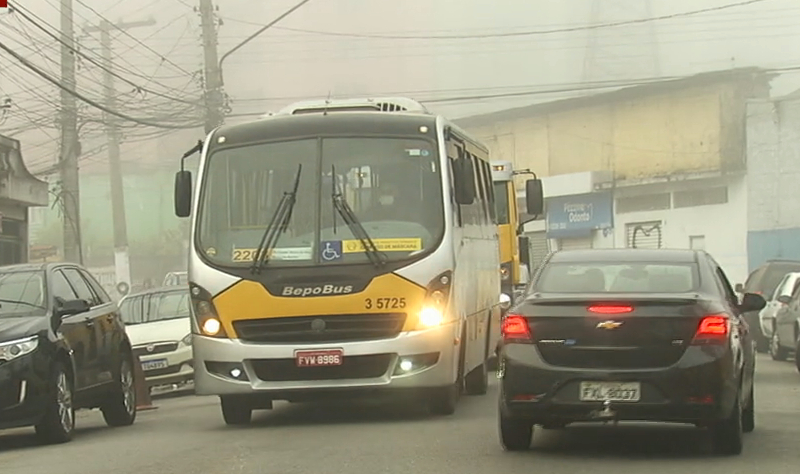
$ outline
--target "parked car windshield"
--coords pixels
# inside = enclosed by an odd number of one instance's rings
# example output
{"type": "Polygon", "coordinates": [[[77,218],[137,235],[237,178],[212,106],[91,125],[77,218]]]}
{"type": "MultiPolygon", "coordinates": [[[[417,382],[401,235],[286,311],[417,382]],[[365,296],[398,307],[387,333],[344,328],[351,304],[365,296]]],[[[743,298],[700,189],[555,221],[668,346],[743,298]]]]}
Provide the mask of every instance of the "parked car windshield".
{"type": "Polygon", "coordinates": [[[189,294],[185,291],[178,292],[167,292],[138,295],[133,295],[125,299],[120,306],[122,318],[126,325],[131,325],[186,318],[190,317],[189,300],[189,294]]]}
{"type": "Polygon", "coordinates": [[[696,264],[635,263],[631,264],[592,262],[579,264],[571,263],[567,264],[555,263],[547,265],[536,283],[534,291],[548,293],[647,293],[651,292],[666,293],[682,293],[692,291],[698,287],[699,279],[696,264]]]}
{"type": "Polygon", "coordinates": [[[0,317],[10,317],[46,314],[46,291],[42,272],[34,271],[26,271],[24,272],[10,272],[0,273],[0,317]]]}

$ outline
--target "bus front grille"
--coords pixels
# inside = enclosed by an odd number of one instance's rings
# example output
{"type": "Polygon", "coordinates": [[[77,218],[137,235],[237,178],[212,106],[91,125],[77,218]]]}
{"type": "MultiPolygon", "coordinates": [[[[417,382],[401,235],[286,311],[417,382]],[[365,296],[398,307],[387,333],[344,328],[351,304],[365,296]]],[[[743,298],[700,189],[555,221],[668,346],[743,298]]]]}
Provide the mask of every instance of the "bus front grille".
{"type": "Polygon", "coordinates": [[[405,323],[406,313],[383,313],[381,314],[359,314],[288,317],[236,321],[232,324],[241,341],[274,344],[315,343],[347,342],[394,338],[400,333],[405,323]]]}

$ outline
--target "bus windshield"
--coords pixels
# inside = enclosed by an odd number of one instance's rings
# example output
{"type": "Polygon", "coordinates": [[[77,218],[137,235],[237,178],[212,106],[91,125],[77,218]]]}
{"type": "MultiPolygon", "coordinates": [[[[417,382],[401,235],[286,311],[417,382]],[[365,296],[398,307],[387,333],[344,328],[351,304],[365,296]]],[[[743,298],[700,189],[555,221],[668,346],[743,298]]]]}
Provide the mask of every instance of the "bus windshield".
{"type": "Polygon", "coordinates": [[[493,183],[494,187],[495,202],[496,208],[497,224],[500,225],[509,224],[510,218],[508,183],[507,181],[496,181],[493,183]]]}
{"type": "Polygon", "coordinates": [[[333,206],[333,195],[340,192],[376,246],[390,262],[427,251],[437,245],[444,231],[441,173],[435,143],[424,139],[357,137],[332,137],[262,143],[220,150],[212,153],[207,159],[197,225],[198,248],[212,262],[227,266],[247,265],[252,262],[262,236],[284,193],[291,191],[298,165],[302,165],[296,200],[286,232],[281,233],[269,257],[270,266],[361,263],[370,262],[362,245],[333,206]]]}

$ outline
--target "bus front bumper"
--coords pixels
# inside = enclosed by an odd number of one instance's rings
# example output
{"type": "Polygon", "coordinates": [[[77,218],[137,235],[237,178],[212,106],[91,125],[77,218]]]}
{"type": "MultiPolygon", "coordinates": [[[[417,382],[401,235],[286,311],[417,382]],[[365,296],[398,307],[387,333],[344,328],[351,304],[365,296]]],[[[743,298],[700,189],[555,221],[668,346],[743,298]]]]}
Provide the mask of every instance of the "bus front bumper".
{"type": "Polygon", "coordinates": [[[292,400],[316,393],[324,397],[333,392],[392,392],[445,387],[454,383],[457,363],[458,345],[456,324],[450,324],[427,330],[403,333],[395,338],[382,340],[318,344],[268,344],[246,343],[236,339],[221,339],[195,335],[193,340],[195,391],[197,395],[231,395],[260,394],[274,400],[292,400]],[[297,352],[341,350],[341,365],[313,366],[298,366],[297,352]]]}

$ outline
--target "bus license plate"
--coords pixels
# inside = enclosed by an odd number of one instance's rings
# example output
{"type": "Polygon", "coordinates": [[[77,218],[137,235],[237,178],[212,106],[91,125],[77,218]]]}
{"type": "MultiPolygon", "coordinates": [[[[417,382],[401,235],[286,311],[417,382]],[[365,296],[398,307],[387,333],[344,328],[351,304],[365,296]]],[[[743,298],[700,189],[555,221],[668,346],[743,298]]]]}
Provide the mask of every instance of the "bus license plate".
{"type": "Polygon", "coordinates": [[[296,364],[299,367],[342,366],[344,354],[342,349],[337,349],[335,350],[301,351],[295,352],[296,364]]]}

